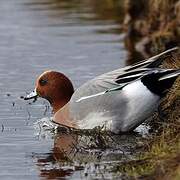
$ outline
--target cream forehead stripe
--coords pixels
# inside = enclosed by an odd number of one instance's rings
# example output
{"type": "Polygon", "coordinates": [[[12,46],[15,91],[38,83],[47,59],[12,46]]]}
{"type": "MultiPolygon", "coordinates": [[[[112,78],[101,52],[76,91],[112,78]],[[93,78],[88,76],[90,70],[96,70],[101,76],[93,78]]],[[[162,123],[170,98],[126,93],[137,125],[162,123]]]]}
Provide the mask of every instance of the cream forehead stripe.
{"type": "Polygon", "coordinates": [[[44,75],[48,73],[53,72],[52,70],[48,70],[44,72],[39,76],[39,79],[44,76],[44,75]]]}

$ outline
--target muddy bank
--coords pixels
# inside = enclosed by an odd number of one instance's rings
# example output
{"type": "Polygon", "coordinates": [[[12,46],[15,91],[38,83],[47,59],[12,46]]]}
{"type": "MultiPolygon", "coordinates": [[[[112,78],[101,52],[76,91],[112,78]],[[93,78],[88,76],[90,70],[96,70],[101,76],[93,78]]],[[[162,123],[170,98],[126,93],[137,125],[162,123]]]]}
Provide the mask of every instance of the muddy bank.
{"type": "MultiPolygon", "coordinates": [[[[152,135],[147,143],[144,144],[144,152],[140,153],[136,160],[131,161],[128,163],[119,166],[119,171],[127,173],[131,178],[150,179],[178,179],[180,176],[180,156],[179,152],[180,148],[179,142],[180,136],[180,110],[179,112],[180,104],[180,78],[178,78],[172,89],[162,101],[158,110],[154,115],[150,123],[151,127],[152,135]]],[[[180,45],[180,2],[177,0],[148,0],[150,1],[142,0],[135,1],[125,0],[125,11],[126,13],[124,21],[124,29],[126,34],[125,43],[129,53],[129,62],[132,63],[134,59],[145,57],[146,58],[159,52],[172,47],[180,45]]],[[[165,63],[161,66],[176,69],[180,68],[180,50],[171,56],[166,58],[165,63]]]]}
{"type": "Polygon", "coordinates": [[[180,2],[177,0],[139,0],[137,1],[125,0],[124,4],[125,8],[124,28],[126,35],[125,41],[126,47],[129,52],[129,60],[139,56],[140,59],[142,56],[146,58],[150,56],[158,53],[166,49],[176,46],[180,45],[180,2]]]}

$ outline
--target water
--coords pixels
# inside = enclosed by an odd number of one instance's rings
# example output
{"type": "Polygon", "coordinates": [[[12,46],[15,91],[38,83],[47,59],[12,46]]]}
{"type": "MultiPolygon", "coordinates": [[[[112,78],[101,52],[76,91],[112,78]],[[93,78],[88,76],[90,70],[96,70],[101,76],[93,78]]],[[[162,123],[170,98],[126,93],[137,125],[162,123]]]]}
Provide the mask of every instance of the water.
{"type": "Polygon", "coordinates": [[[123,39],[124,36],[120,29],[122,20],[120,17],[121,8],[117,9],[109,1],[81,0],[62,1],[54,0],[0,0],[0,95],[1,99],[0,108],[0,179],[6,180],[13,179],[57,179],[61,177],[77,179],[84,178],[103,177],[105,172],[106,177],[112,177],[112,168],[120,162],[123,158],[131,156],[132,149],[128,147],[140,136],[134,135],[128,136],[128,141],[126,140],[127,136],[119,136],[115,137],[122,146],[112,143],[111,147],[106,146],[102,152],[102,143],[94,143],[91,138],[74,134],[67,135],[65,134],[54,135],[49,132],[42,132],[43,130],[34,127],[34,123],[40,119],[51,115],[47,102],[41,99],[35,103],[24,102],[20,97],[31,91],[34,87],[34,81],[37,76],[45,70],[52,69],[65,73],[72,81],[76,88],[77,87],[88,80],[102,73],[121,67],[125,66],[126,52],[124,48],[123,39]],[[74,147],[73,144],[77,144],[77,148],[74,147]],[[91,142],[87,145],[87,141],[91,142]]]}

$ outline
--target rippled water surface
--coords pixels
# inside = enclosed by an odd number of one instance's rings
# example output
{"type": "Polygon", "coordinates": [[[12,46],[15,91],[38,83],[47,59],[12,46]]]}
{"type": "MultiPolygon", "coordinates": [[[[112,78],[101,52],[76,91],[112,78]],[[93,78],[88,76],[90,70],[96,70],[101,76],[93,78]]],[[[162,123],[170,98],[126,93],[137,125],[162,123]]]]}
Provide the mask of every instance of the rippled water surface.
{"type": "Polygon", "coordinates": [[[77,179],[82,178],[105,177],[112,177],[112,168],[127,156],[131,156],[132,150],[128,147],[139,137],[135,135],[127,136],[119,136],[115,137],[115,141],[121,143],[121,148],[111,139],[106,139],[112,146],[107,145],[102,138],[96,137],[82,136],[78,134],[64,134],[54,135],[49,131],[45,132],[40,128],[35,128],[34,124],[37,120],[51,115],[47,102],[43,100],[39,100],[35,103],[29,104],[23,101],[20,97],[34,88],[34,81],[37,76],[45,70],[52,69],[63,72],[72,79],[73,83],[77,87],[86,81],[102,73],[121,67],[125,66],[126,53],[123,42],[123,35],[120,30],[121,28],[121,8],[119,4],[113,5],[110,1],[94,0],[26,0],[0,0],[0,95],[1,99],[0,108],[0,179],[23,179],[56,179],[63,177],[77,179]]]}

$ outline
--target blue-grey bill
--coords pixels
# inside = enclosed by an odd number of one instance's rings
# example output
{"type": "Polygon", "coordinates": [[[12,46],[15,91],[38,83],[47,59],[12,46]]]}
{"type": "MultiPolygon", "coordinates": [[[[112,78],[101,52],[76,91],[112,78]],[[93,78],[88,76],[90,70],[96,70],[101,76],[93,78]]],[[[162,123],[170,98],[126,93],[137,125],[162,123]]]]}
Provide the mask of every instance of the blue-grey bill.
{"type": "Polygon", "coordinates": [[[25,97],[24,96],[24,100],[35,99],[36,99],[38,95],[36,91],[36,89],[35,89],[25,97]]]}

